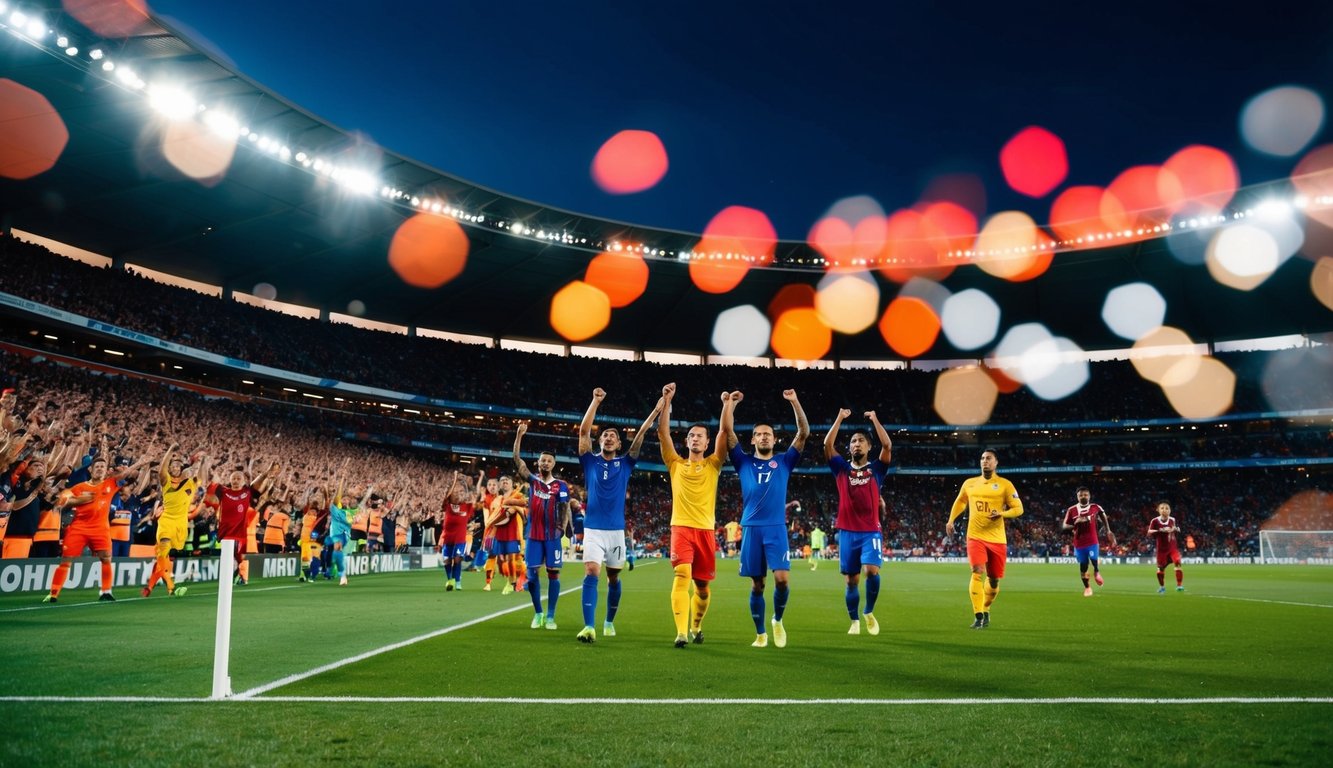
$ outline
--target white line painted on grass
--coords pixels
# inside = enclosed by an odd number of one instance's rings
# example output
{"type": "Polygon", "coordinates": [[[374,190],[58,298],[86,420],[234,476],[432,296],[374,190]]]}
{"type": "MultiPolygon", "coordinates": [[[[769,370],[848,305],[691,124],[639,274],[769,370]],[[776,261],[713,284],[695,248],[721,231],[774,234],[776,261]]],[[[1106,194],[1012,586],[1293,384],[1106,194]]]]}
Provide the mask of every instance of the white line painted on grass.
{"type": "Polygon", "coordinates": [[[1254,598],[1236,597],[1221,595],[1210,595],[1205,594],[1197,596],[1209,598],[1275,604],[1294,606],[1322,608],[1328,609],[1333,608],[1333,605],[1276,600],[1254,598]]]}
{"type": "Polygon", "coordinates": [[[223,703],[230,701],[273,703],[450,703],[475,704],[588,704],[641,705],[692,705],[703,704],[748,705],[823,706],[835,705],[916,706],[1038,705],[1098,704],[1109,705],[1300,704],[1333,704],[1333,697],[1202,697],[1180,698],[1150,697],[970,698],[865,699],[851,698],[807,699],[721,698],[533,698],[511,697],[466,697],[260,696],[247,693],[230,699],[114,696],[86,697],[36,696],[0,696],[0,702],[43,703],[223,703]]]}
{"type": "MultiPolygon", "coordinates": [[[[89,601],[74,603],[38,604],[38,605],[16,608],[0,609],[0,614],[26,611],[82,607],[94,605],[103,605],[107,604],[95,599],[89,601]]],[[[232,594],[243,594],[300,588],[296,585],[289,585],[249,589],[242,592],[235,592],[232,594]]],[[[111,604],[125,603],[155,599],[139,596],[137,597],[118,598],[111,604]]],[[[187,599],[184,596],[178,599],[187,599]]],[[[164,598],[156,598],[160,601],[164,598]]]]}
{"type": "MultiPolygon", "coordinates": [[[[234,695],[232,699],[248,699],[277,688],[388,652],[396,650],[427,640],[470,627],[497,617],[523,610],[532,610],[531,602],[522,604],[412,638],[375,649],[271,682],[234,695]]],[[[563,596],[582,589],[582,585],[559,592],[563,596]]]]}

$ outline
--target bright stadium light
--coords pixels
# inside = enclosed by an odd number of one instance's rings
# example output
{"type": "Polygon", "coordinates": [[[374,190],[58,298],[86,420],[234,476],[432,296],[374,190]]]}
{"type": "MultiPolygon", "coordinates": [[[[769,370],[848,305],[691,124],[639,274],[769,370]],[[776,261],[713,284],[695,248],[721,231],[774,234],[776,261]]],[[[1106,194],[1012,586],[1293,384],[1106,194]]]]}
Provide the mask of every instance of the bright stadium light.
{"type": "Polygon", "coordinates": [[[178,87],[153,85],[149,90],[149,102],[153,109],[170,120],[181,120],[188,119],[196,113],[196,102],[188,93],[178,87]]]}
{"type": "Polygon", "coordinates": [[[92,49],[89,54],[90,59],[97,61],[102,59],[105,53],[100,49],[92,49]]]}

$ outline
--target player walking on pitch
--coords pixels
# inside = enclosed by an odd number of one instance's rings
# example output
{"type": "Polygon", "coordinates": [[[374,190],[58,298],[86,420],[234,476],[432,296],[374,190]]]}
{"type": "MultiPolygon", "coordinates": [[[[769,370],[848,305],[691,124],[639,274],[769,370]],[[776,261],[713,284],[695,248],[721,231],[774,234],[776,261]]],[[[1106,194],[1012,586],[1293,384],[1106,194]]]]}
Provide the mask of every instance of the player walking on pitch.
{"type": "Polygon", "coordinates": [[[1177,544],[1177,535],[1180,527],[1175,518],[1171,516],[1171,508],[1169,503],[1162,501],[1157,504],[1158,516],[1150,521],[1147,531],[1148,535],[1154,539],[1156,547],[1157,580],[1159,584],[1158,594],[1165,594],[1164,570],[1168,562],[1175,565],[1176,591],[1184,591],[1181,557],[1177,544]]]}
{"type": "Polygon", "coordinates": [[[1089,488],[1079,487],[1076,491],[1077,504],[1067,508],[1062,524],[1062,529],[1066,531],[1074,530],[1073,544],[1075,555],[1079,565],[1081,579],[1084,586],[1084,597],[1090,597],[1093,593],[1087,572],[1090,563],[1093,569],[1093,578],[1098,586],[1103,586],[1104,580],[1099,569],[1099,555],[1098,522],[1103,523],[1110,545],[1115,547],[1116,541],[1104,509],[1099,505],[1091,502],[1089,488]]]}
{"type": "Polygon", "coordinates": [[[880,488],[892,458],[892,441],[872,410],[863,414],[871,421],[880,442],[880,451],[874,460],[869,459],[870,442],[867,434],[855,432],[849,441],[850,463],[836,452],[835,442],[843,420],[851,415],[850,409],[841,409],[824,440],[824,452],[838,491],[838,512],[837,521],[840,568],[846,579],[846,604],[851,623],[848,634],[860,634],[859,605],[859,582],[864,572],[866,587],[866,597],[864,613],[867,633],[878,636],[880,630],[874,611],[880,588],[880,569],[882,565],[882,532],[880,516],[881,503],[880,488]]]}
{"type": "Polygon", "coordinates": [[[954,535],[954,520],[965,511],[969,512],[967,536],[967,553],[972,572],[969,589],[974,615],[973,629],[986,629],[990,622],[990,607],[998,594],[1000,581],[1004,574],[1007,552],[1007,543],[1004,520],[1021,516],[1024,508],[1011,481],[994,474],[999,462],[996,453],[988,449],[982,452],[980,463],[982,474],[965,480],[953,505],[946,527],[946,534],[954,535]]]}

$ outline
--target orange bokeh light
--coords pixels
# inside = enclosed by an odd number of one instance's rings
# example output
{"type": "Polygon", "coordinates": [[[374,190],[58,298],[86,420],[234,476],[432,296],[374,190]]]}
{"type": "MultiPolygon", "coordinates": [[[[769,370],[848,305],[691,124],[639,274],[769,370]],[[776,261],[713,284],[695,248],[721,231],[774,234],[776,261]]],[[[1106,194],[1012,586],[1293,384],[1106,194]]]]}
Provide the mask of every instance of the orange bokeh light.
{"type": "Polygon", "coordinates": [[[1063,182],[1068,172],[1068,164],[1064,142],[1058,136],[1039,126],[1028,126],[1010,139],[1001,150],[1000,163],[1006,181],[1012,189],[1027,196],[1037,198],[1043,197],[1063,182]]]}
{"type": "Polygon", "coordinates": [[[649,267],[645,260],[636,253],[622,252],[602,252],[590,262],[585,274],[585,281],[606,294],[612,307],[619,308],[630,305],[642,295],[646,288],[649,278],[649,267]]]}
{"type": "Polygon", "coordinates": [[[781,288],[767,306],[767,314],[770,320],[774,320],[790,309],[805,308],[813,308],[815,304],[816,291],[813,286],[806,284],[791,284],[781,288]]]}
{"type": "Polygon", "coordinates": [[[609,323],[611,314],[611,303],[607,295],[598,288],[582,281],[572,281],[557,292],[552,299],[550,314],[551,327],[569,341],[579,342],[592,337],[604,330],[609,323]]]}
{"type": "Polygon", "coordinates": [[[1201,145],[1192,145],[1178,151],[1161,166],[1168,173],[1159,178],[1159,183],[1164,183],[1167,189],[1159,189],[1159,194],[1165,196],[1172,194],[1171,180],[1178,182],[1182,200],[1179,210],[1189,213],[1216,213],[1225,207],[1234,196],[1239,183],[1239,174],[1235,164],[1227,153],[1212,147],[1201,145]]]}
{"type": "MultiPolygon", "coordinates": [[[[944,231],[920,210],[906,209],[897,211],[887,219],[886,240],[881,262],[880,271],[886,278],[901,283],[917,277],[938,281],[947,277],[953,270],[953,265],[941,263],[941,243],[950,241],[949,233],[944,231]]],[[[937,214],[943,221],[948,215],[941,212],[952,209],[939,208],[937,214]]],[[[935,206],[927,206],[927,211],[935,206]]]]}
{"type": "Polygon", "coordinates": [[[99,36],[110,38],[126,38],[141,30],[148,22],[148,8],[145,0],[63,0],[62,4],[66,12],[99,36]]]}
{"type": "MultiPolygon", "coordinates": [[[[1291,175],[1293,185],[1299,193],[1311,200],[1321,197],[1333,195],[1333,144],[1319,146],[1306,154],[1296,166],[1291,175]]],[[[1305,215],[1329,227],[1333,227],[1333,205],[1312,205],[1305,211],[1305,215]]]]}
{"type": "Polygon", "coordinates": [[[1028,215],[1017,211],[1006,211],[994,215],[989,218],[977,238],[976,246],[977,254],[974,259],[976,266],[988,274],[1007,280],[1031,279],[1033,269],[1045,270],[1040,266],[1046,254],[1040,251],[1038,246],[1044,246],[1048,241],[1028,215]]]}
{"type": "Polygon", "coordinates": [[[395,233],[389,248],[389,264],[405,283],[418,287],[432,289],[447,283],[461,273],[466,265],[470,242],[461,226],[451,218],[422,213],[415,215],[403,222],[395,233]]]}
{"type": "Polygon", "coordinates": [[[816,222],[808,237],[809,245],[824,257],[827,269],[836,269],[871,263],[878,258],[884,247],[887,234],[887,221],[883,216],[865,216],[854,225],[838,216],[827,216],[816,222]]]}
{"type": "Polygon", "coordinates": [[[65,124],[49,101],[39,93],[9,79],[0,79],[0,177],[12,179],[27,179],[49,170],[56,163],[68,142],[69,134],[65,124]]]}
{"type": "Polygon", "coordinates": [[[669,164],[666,149],[660,138],[652,132],[641,130],[622,130],[607,140],[597,152],[592,162],[591,173],[593,179],[602,190],[614,194],[628,194],[643,191],[656,185],[666,174],[669,164]]]}
{"type": "Polygon", "coordinates": [[[798,308],[785,311],[773,324],[771,344],[773,350],[779,357],[796,360],[817,360],[827,354],[831,347],[832,339],[832,331],[820,318],[814,308],[798,308]]]}
{"type": "Polygon", "coordinates": [[[1050,217],[1050,225],[1055,234],[1069,246],[1077,247],[1088,245],[1088,241],[1107,228],[1101,220],[1100,206],[1105,190],[1098,186],[1075,186],[1064,190],[1053,202],[1050,217]],[[1079,238],[1084,238],[1083,244],[1078,242],[1079,238]]]}
{"type": "Polygon", "coordinates": [[[1144,165],[1129,168],[1114,179],[1103,194],[1099,207],[1102,222],[1111,230],[1123,234],[1127,231],[1131,232],[1130,238],[1148,237],[1151,233],[1138,233],[1139,229],[1148,229],[1167,222],[1173,213],[1184,205],[1184,189],[1174,173],[1159,166],[1144,165]]]}
{"type": "Polygon", "coordinates": [[[881,335],[894,351],[907,358],[916,358],[928,351],[934,344],[941,330],[940,319],[930,305],[918,298],[900,296],[892,301],[886,309],[878,324],[881,335]]]}
{"type": "Polygon", "coordinates": [[[1053,262],[1055,255],[1053,247],[1054,241],[1042,231],[1037,229],[1035,239],[1036,250],[1029,264],[1026,268],[1006,278],[1012,282],[1025,282],[1041,276],[1047,271],[1053,262]]]}
{"type": "Polygon", "coordinates": [[[214,186],[222,180],[234,156],[236,145],[235,137],[230,136],[222,137],[202,124],[191,121],[174,121],[167,124],[162,134],[162,154],[178,171],[208,187],[214,186]]]}
{"type": "Polygon", "coordinates": [[[777,240],[776,231],[768,217],[760,211],[742,206],[730,206],[717,214],[706,227],[702,239],[695,249],[697,255],[690,260],[689,271],[692,280],[699,289],[711,293],[725,293],[736,287],[745,276],[752,265],[762,266],[772,262],[777,240]]]}
{"type": "Polygon", "coordinates": [[[1022,387],[1022,383],[1010,377],[1001,369],[997,367],[986,366],[983,369],[990,377],[994,382],[999,392],[1006,394],[1011,394],[1017,391],[1022,387]]]}

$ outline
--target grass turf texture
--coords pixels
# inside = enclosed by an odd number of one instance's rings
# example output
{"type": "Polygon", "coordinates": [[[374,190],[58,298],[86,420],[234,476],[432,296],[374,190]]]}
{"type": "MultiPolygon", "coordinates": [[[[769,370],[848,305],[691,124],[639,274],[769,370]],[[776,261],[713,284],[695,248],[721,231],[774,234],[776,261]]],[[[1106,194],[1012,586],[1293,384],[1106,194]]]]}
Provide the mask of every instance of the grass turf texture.
{"type": "MultiPolygon", "coordinates": [[[[253,701],[184,703],[0,702],[0,718],[14,726],[0,745],[0,764],[171,764],[205,752],[224,764],[330,763],[351,756],[392,765],[489,762],[509,750],[543,762],[628,765],[868,762],[877,756],[904,764],[1322,764],[1330,743],[1330,704],[636,704],[264,701],[262,697],[608,697],[638,699],[895,699],[1103,697],[1328,697],[1333,690],[1333,669],[1325,662],[1333,616],[1333,570],[1311,567],[1198,566],[1186,569],[1188,592],[1157,595],[1152,566],[1107,567],[1107,586],[1085,599],[1075,566],[1011,564],[987,631],[968,631],[967,568],[963,565],[889,564],[878,608],[883,634],[848,636],[842,581],[834,563],[794,564],[786,649],[750,649],[749,581],[735,576],[735,561],[722,562],[702,645],[675,650],[667,597],[671,569],[658,561],[626,574],[617,638],[600,638],[604,583],[595,646],[578,644],[580,567],[566,568],[556,631],[531,630],[528,596],[481,592],[477,574],[465,574],[465,591],[445,593],[440,572],[384,574],[354,580],[348,588],[260,580],[236,591],[231,670],[237,693],[512,607],[518,610],[271,690],[253,701]]],[[[94,591],[65,591],[58,606],[37,606],[38,594],[0,597],[0,694],[7,696],[207,696],[210,688],[216,585],[192,585],[189,596],[92,604],[94,591]]]]}

